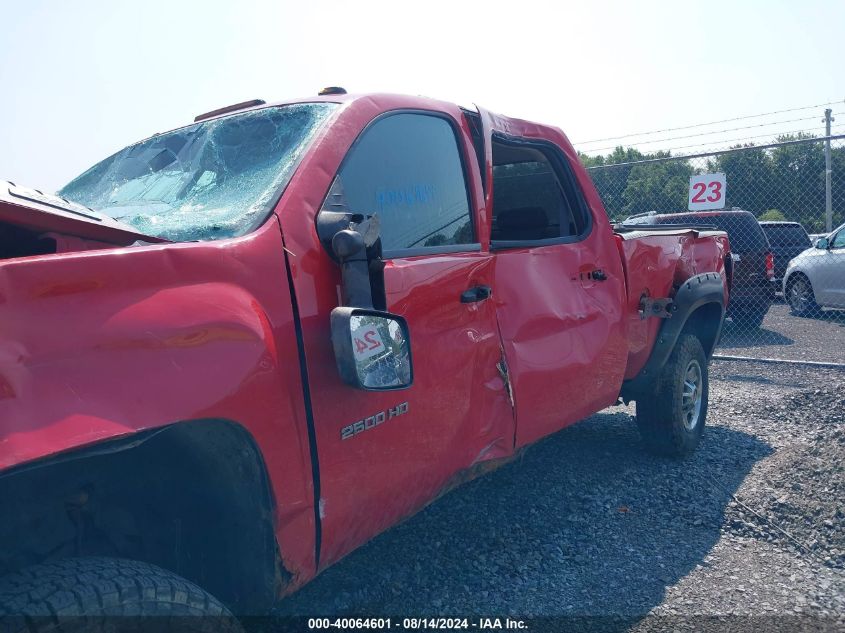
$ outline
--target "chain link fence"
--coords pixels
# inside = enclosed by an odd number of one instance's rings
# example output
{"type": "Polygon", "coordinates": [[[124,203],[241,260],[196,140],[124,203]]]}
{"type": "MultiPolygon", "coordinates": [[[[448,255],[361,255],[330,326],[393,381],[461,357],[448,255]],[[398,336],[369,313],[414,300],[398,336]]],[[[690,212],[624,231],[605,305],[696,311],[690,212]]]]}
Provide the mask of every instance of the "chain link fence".
{"type": "Polygon", "coordinates": [[[676,157],[663,152],[648,155],[620,147],[608,156],[581,155],[613,221],[640,224],[687,224],[714,226],[727,232],[732,246],[733,288],[726,324],[716,353],[721,356],[845,364],[845,227],[845,135],[809,139],[801,135],[765,145],[748,145],[720,151],[676,157]],[[703,174],[724,174],[724,185],[691,189],[690,177],[703,174]],[[691,197],[700,202],[718,196],[722,210],[687,211],[691,197]]]}

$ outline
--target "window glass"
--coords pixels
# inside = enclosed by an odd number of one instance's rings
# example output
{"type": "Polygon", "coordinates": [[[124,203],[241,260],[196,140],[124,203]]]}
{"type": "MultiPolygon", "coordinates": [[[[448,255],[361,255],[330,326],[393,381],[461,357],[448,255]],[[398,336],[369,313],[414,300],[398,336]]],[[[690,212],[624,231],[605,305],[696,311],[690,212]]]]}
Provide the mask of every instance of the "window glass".
{"type": "Polygon", "coordinates": [[[797,225],[763,225],[765,233],[771,246],[775,247],[792,246],[805,246],[809,244],[809,238],[803,228],[797,225]]]}
{"type": "Polygon", "coordinates": [[[304,103],[286,106],[263,108],[196,123],[170,132],[159,134],[122,150],[91,168],[59,191],[59,195],[89,207],[131,226],[139,232],[175,241],[209,240],[232,237],[246,233],[265,218],[278,193],[289,181],[298,162],[319,129],[337,105],[328,103],[304,103]]]}
{"type": "Polygon", "coordinates": [[[845,248],[845,229],[843,229],[838,232],[833,241],[832,248],[845,248]]]}
{"type": "Polygon", "coordinates": [[[551,163],[539,149],[518,147],[493,143],[493,219],[492,240],[504,241],[537,240],[580,235],[585,227],[585,218],[582,210],[572,194],[568,195],[551,163]]]}
{"type": "Polygon", "coordinates": [[[370,126],[351,150],[343,164],[323,208],[370,215],[376,212],[381,220],[382,247],[385,251],[468,244],[474,243],[466,185],[456,138],[451,125],[443,118],[418,114],[396,114],[379,120],[370,126]]]}

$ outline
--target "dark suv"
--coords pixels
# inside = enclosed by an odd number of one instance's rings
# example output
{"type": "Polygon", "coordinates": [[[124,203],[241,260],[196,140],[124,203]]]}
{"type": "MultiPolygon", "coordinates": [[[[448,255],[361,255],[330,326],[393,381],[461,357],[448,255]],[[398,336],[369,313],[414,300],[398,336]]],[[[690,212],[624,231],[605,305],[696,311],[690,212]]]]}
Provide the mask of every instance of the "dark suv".
{"type": "Polygon", "coordinates": [[[731,246],[733,266],[733,282],[727,315],[731,317],[735,324],[746,327],[759,327],[774,300],[776,287],[774,280],[774,256],[766,235],[754,215],[742,210],[706,211],[663,214],[651,213],[633,216],[625,220],[625,224],[677,224],[699,226],[712,226],[727,233],[731,246]]]}
{"type": "Polygon", "coordinates": [[[777,283],[783,279],[789,261],[812,246],[809,236],[803,226],[799,222],[779,221],[761,221],[760,224],[768,240],[774,255],[774,276],[777,283]]]}

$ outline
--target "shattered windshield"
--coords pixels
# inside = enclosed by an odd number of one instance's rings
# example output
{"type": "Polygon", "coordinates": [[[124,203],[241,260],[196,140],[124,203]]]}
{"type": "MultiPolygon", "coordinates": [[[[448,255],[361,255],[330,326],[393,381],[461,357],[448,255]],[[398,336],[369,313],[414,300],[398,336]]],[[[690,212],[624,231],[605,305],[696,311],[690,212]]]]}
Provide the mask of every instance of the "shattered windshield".
{"type": "Polygon", "coordinates": [[[264,218],[280,189],[286,185],[299,159],[318,129],[337,104],[307,103],[256,110],[199,123],[156,136],[126,148],[94,166],[60,190],[59,195],[89,207],[135,228],[138,232],[174,241],[210,240],[237,236],[246,233],[264,218]]]}

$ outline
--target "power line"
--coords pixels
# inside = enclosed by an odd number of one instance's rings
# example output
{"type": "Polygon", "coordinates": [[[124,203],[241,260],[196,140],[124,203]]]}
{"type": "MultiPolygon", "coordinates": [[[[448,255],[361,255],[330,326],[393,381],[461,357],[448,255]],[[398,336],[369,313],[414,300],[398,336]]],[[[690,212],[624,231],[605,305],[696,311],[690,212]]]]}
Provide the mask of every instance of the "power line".
{"type": "MultiPolygon", "coordinates": [[[[762,138],[772,138],[773,134],[763,134],[751,136],[719,140],[699,143],[681,146],[676,146],[651,150],[652,152],[663,151],[669,152],[681,149],[685,149],[715,145],[721,145],[726,146],[744,141],[762,138]]],[[[817,132],[817,128],[808,128],[808,129],[784,131],[774,135],[776,137],[806,133],[817,132]]],[[[845,126],[845,122],[841,124],[834,124],[833,128],[845,126]]],[[[826,137],[823,136],[819,137],[813,137],[822,140],[826,137]]],[[[591,153],[594,150],[586,150],[591,153]]],[[[629,147],[636,147],[636,144],[629,147]]]]}
{"type": "MultiPolygon", "coordinates": [[[[698,137],[707,136],[742,130],[764,127],[781,124],[791,123],[811,120],[815,120],[817,116],[812,116],[795,119],[777,121],[725,129],[698,133],[687,135],[651,140],[632,143],[631,146],[637,146],[698,137]]],[[[588,150],[597,152],[610,149],[614,149],[619,145],[614,145],[588,150]]],[[[845,114],[841,111],[834,114],[845,114]]]]}
{"type": "MultiPolygon", "coordinates": [[[[713,150],[692,154],[645,159],[620,163],[612,163],[587,167],[588,171],[646,164],[655,164],[681,160],[686,161],[698,158],[707,158],[738,153],[748,151],[749,148],[731,148],[733,149],[713,150]]],[[[755,146],[754,149],[761,150],[765,150],[788,146],[798,145],[828,140],[836,141],[845,140],[845,134],[840,134],[818,138],[793,140],[755,146]]]]}
{"type": "MultiPolygon", "coordinates": [[[[763,134],[746,137],[707,142],[696,144],[666,148],[659,151],[674,151],[680,149],[686,149],[720,144],[726,146],[736,143],[749,140],[763,138],[772,138],[772,134],[763,134]]],[[[803,134],[817,132],[817,128],[808,128],[810,129],[788,131],[778,133],[774,138],[785,136],[803,134]]],[[[825,135],[811,137],[820,140],[824,140],[825,135]]],[[[844,124],[836,124],[832,127],[840,127],[844,124]]]]}
{"type": "MultiPolygon", "coordinates": [[[[676,146],[651,150],[652,153],[657,152],[670,152],[683,149],[705,147],[714,145],[727,146],[745,141],[762,138],[772,139],[774,135],[768,134],[763,134],[751,136],[719,140],[699,143],[681,146],[676,146]]],[[[808,129],[784,131],[775,135],[775,138],[780,137],[808,133],[817,132],[817,128],[808,128],[808,129]]],[[[802,140],[809,141],[817,140],[822,142],[827,136],[813,136],[802,140]]],[[[833,124],[831,128],[845,128],[845,122],[833,124]]],[[[753,145],[746,149],[753,149],[758,148],[758,146],[753,145]]],[[[585,154],[589,155],[594,150],[586,150],[585,154]]],[[[711,151],[717,151],[720,147],[716,147],[711,151]]],[[[637,145],[631,145],[634,149],[637,145]]]]}
{"type": "Polygon", "coordinates": [[[574,145],[582,145],[611,140],[628,138],[675,131],[697,128],[712,125],[756,118],[767,116],[816,108],[842,103],[842,101],[831,102],[794,108],[752,115],[738,117],[716,121],[672,128],[609,137],[574,143],[574,145]]]}

